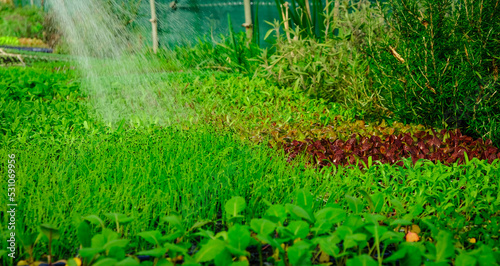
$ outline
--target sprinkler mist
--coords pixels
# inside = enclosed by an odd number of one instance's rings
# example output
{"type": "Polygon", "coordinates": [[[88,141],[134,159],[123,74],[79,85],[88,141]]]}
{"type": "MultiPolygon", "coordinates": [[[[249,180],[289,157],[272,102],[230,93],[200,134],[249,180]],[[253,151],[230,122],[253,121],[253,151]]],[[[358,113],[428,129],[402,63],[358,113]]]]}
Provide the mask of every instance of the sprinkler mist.
{"type": "Polygon", "coordinates": [[[194,115],[192,111],[179,106],[175,98],[175,92],[171,89],[159,85],[161,78],[153,72],[158,72],[158,64],[154,64],[155,56],[147,56],[141,43],[141,37],[151,33],[147,28],[136,28],[133,32],[123,24],[117,15],[111,9],[120,9],[121,5],[115,1],[89,0],[48,0],[47,5],[54,14],[59,25],[70,47],[70,51],[77,63],[82,75],[82,88],[89,98],[89,103],[96,115],[109,125],[116,125],[124,121],[136,126],[155,125],[166,126],[187,120],[194,115]]]}

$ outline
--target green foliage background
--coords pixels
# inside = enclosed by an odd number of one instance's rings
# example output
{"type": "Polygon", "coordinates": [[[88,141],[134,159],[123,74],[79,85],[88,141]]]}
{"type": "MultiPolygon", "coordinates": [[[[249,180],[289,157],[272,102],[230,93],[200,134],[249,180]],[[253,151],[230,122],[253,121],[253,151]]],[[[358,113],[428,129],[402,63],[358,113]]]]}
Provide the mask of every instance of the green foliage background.
{"type": "Polygon", "coordinates": [[[43,11],[38,8],[24,7],[26,8],[18,8],[5,4],[0,4],[0,36],[21,37],[27,38],[31,38],[44,39],[43,30],[44,16],[43,11]]]}

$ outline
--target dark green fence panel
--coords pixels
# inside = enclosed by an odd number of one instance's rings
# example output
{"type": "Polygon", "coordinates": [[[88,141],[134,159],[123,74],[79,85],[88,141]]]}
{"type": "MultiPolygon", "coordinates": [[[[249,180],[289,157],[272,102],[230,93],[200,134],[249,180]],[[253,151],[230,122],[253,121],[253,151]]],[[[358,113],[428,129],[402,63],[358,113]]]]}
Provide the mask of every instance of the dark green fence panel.
{"type": "MultiPolygon", "coordinates": [[[[246,30],[241,25],[245,22],[243,0],[179,0],[175,1],[171,0],[156,0],[157,10],[159,42],[161,46],[171,48],[177,45],[181,45],[196,42],[198,38],[205,36],[209,39],[213,38],[218,41],[220,34],[228,34],[228,13],[231,17],[234,32],[238,32],[246,30]]],[[[272,27],[265,22],[267,21],[272,22],[280,18],[275,0],[252,0],[251,2],[253,21],[254,25],[258,24],[259,40],[260,45],[265,47],[268,46],[267,42],[263,39],[266,33],[272,27]],[[255,16],[258,12],[258,21],[255,21],[255,16]]],[[[151,34],[147,31],[151,29],[150,18],[150,5],[149,0],[111,0],[117,2],[125,1],[127,3],[141,1],[139,13],[135,23],[135,25],[144,29],[143,37],[146,43],[151,43],[151,34]]],[[[30,0],[14,0],[15,4],[25,6],[30,5],[30,0]]],[[[35,5],[40,6],[41,0],[34,0],[35,5]]],[[[323,0],[323,7],[327,1],[323,0]]],[[[86,1],[84,0],[72,0],[75,1],[86,1]]],[[[104,2],[109,0],[100,0],[104,2]]]]}

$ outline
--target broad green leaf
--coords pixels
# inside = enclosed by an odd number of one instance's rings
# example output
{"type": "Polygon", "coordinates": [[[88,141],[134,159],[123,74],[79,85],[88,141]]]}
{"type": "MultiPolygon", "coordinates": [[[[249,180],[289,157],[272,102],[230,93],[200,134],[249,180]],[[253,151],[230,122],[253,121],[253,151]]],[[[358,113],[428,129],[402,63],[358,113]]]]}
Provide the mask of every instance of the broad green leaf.
{"type": "Polygon", "coordinates": [[[364,207],[361,200],[352,196],[348,195],[346,195],[346,199],[351,210],[355,214],[361,213],[364,207]]]}
{"type": "Polygon", "coordinates": [[[274,248],[277,248],[279,251],[284,253],[285,252],[282,246],[281,245],[282,242],[280,240],[280,242],[276,239],[268,235],[263,235],[259,234],[257,235],[256,235],[258,239],[265,243],[269,244],[270,245],[274,248]]]}
{"type": "Polygon", "coordinates": [[[167,248],[163,247],[158,247],[160,248],[155,248],[150,250],[142,251],[138,252],[137,255],[144,255],[151,256],[156,258],[160,258],[164,256],[166,254],[167,250],[167,248]]]}
{"type": "Polygon", "coordinates": [[[380,240],[380,241],[385,243],[387,245],[391,243],[397,243],[403,240],[404,236],[404,233],[391,231],[390,230],[388,231],[384,232],[380,240]]]}
{"type": "Polygon", "coordinates": [[[313,227],[309,230],[312,232],[317,236],[320,235],[330,232],[333,226],[333,224],[325,220],[317,220],[313,227]]]}
{"type": "Polygon", "coordinates": [[[180,231],[176,231],[172,233],[164,236],[161,238],[162,243],[163,242],[168,241],[172,241],[184,235],[184,232],[180,231]]]}
{"type": "Polygon", "coordinates": [[[203,245],[201,249],[196,253],[195,258],[196,262],[207,262],[212,260],[220,253],[225,249],[225,244],[223,241],[216,239],[211,239],[204,245],[203,245]]]}
{"type": "Polygon", "coordinates": [[[406,226],[414,224],[412,222],[407,220],[401,219],[397,219],[393,221],[390,224],[391,226],[396,225],[406,226]]]}
{"type": "Polygon", "coordinates": [[[250,225],[251,223],[251,227],[254,232],[261,235],[268,235],[275,231],[276,225],[276,224],[266,219],[252,219],[250,225]]]}
{"type": "Polygon", "coordinates": [[[114,240],[108,241],[104,246],[105,249],[107,250],[112,247],[116,247],[125,248],[128,244],[131,241],[127,239],[116,239],[114,240]]]}
{"type": "Polygon", "coordinates": [[[141,232],[137,234],[139,236],[143,238],[148,242],[154,245],[160,245],[162,241],[162,236],[160,232],[156,231],[144,231],[146,232],[141,232]]]}
{"type": "Polygon", "coordinates": [[[95,263],[91,265],[95,266],[108,266],[115,265],[118,261],[116,259],[110,258],[104,258],[99,260],[95,263]]]}
{"type": "Polygon", "coordinates": [[[169,250],[167,251],[172,251],[181,253],[182,254],[187,254],[188,250],[185,248],[178,245],[177,245],[170,243],[167,242],[166,244],[165,242],[163,246],[169,250]]]}
{"type": "Polygon", "coordinates": [[[395,262],[398,260],[402,259],[406,256],[408,249],[407,247],[403,247],[393,253],[388,257],[384,259],[384,262],[388,263],[391,262],[395,262]]]}
{"type": "Polygon", "coordinates": [[[113,258],[119,261],[123,260],[124,259],[126,255],[124,249],[118,246],[114,246],[110,247],[108,252],[107,253],[108,257],[113,258]]]}
{"type": "Polygon", "coordinates": [[[367,237],[365,234],[357,233],[358,234],[347,235],[344,239],[344,246],[346,249],[358,246],[358,245],[366,243],[367,237]]]}
{"type": "Polygon", "coordinates": [[[101,252],[105,251],[105,249],[103,248],[83,248],[78,251],[81,257],[86,258],[91,258],[95,255],[101,252]]]}
{"type": "Polygon", "coordinates": [[[179,230],[183,232],[184,232],[184,227],[182,224],[182,220],[180,216],[178,215],[168,215],[170,216],[165,216],[161,218],[162,223],[163,222],[167,222],[174,226],[175,227],[179,230]]]}
{"type": "Polygon", "coordinates": [[[119,239],[119,234],[113,230],[109,229],[110,228],[105,228],[104,230],[103,228],[102,234],[105,238],[105,241],[108,242],[114,240],[119,239]]]}
{"type": "Polygon", "coordinates": [[[236,261],[238,262],[234,262],[229,265],[231,266],[248,266],[249,264],[249,262],[247,261],[236,261]]]}
{"type": "Polygon", "coordinates": [[[79,241],[83,248],[84,247],[89,247],[91,246],[91,242],[92,234],[90,226],[86,221],[82,221],[79,225],[77,231],[77,236],[79,241]]]}
{"type": "MultiPolygon", "coordinates": [[[[174,264],[166,259],[167,258],[161,258],[161,260],[160,258],[155,266],[174,266],[174,264]]],[[[185,265],[189,265],[186,263],[182,264],[185,265]]]]}
{"type": "Polygon", "coordinates": [[[365,221],[377,225],[379,224],[379,221],[381,221],[385,219],[385,216],[377,214],[372,214],[366,213],[365,215],[364,213],[365,221]]]}
{"type": "Polygon", "coordinates": [[[224,250],[218,254],[215,258],[214,260],[215,266],[223,266],[230,265],[232,262],[232,257],[230,253],[226,250],[224,250]]]}
{"type": "Polygon", "coordinates": [[[48,224],[43,224],[39,226],[42,232],[47,238],[55,240],[55,239],[59,239],[60,235],[59,233],[59,229],[52,225],[48,224]]]}
{"type": "Polygon", "coordinates": [[[366,254],[362,254],[364,255],[357,256],[353,258],[347,260],[346,266],[377,266],[378,264],[373,258],[366,254]]]}
{"type": "Polygon", "coordinates": [[[394,208],[395,207],[399,213],[403,213],[404,212],[404,208],[402,202],[395,198],[390,201],[394,208]]]}
{"type": "Polygon", "coordinates": [[[364,226],[365,222],[363,220],[361,216],[357,215],[349,215],[343,224],[344,227],[348,227],[352,229],[350,230],[356,230],[361,227],[364,226]]]}
{"type": "Polygon", "coordinates": [[[215,236],[214,238],[220,239],[222,238],[226,243],[228,240],[228,235],[227,231],[220,231],[222,232],[218,232],[215,236]]]}
{"type": "Polygon", "coordinates": [[[374,207],[374,211],[373,212],[377,213],[381,212],[382,209],[385,203],[385,201],[384,197],[382,193],[376,193],[372,195],[372,199],[374,207]]]}
{"type": "Polygon", "coordinates": [[[90,223],[101,226],[102,228],[106,227],[104,225],[104,223],[98,216],[94,215],[91,215],[84,217],[84,219],[89,221],[90,223]]]}
{"type": "Polygon", "coordinates": [[[401,265],[416,266],[421,266],[423,262],[424,257],[422,256],[426,251],[426,249],[422,243],[416,242],[405,242],[400,245],[400,249],[404,249],[403,248],[407,250],[405,257],[401,260],[401,265]]]}
{"type": "Polygon", "coordinates": [[[331,223],[335,224],[344,221],[346,218],[346,211],[339,209],[330,207],[326,207],[318,211],[314,214],[314,217],[318,220],[326,220],[331,223]]]}
{"type": "Polygon", "coordinates": [[[249,246],[251,238],[251,235],[249,230],[247,226],[239,225],[241,224],[236,224],[228,230],[228,240],[229,245],[237,249],[244,250],[249,246]]]}
{"type": "Polygon", "coordinates": [[[273,205],[269,207],[269,208],[265,213],[265,217],[272,221],[277,223],[278,222],[282,223],[286,220],[287,216],[285,207],[282,205],[273,205]]]}
{"type": "Polygon", "coordinates": [[[294,215],[303,219],[304,219],[310,223],[314,223],[313,219],[312,218],[309,213],[299,206],[290,204],[286,204],[286,207],[287,211],[294,215]]]}
{"type": "Polygon", "coordinates": [[[480,248],[480,253],[478,256],[479,265],[482,266],[486,266],[493,265],[497,262],[500,255],[498,252],[494,252],[491,247],[484,245],[483,244],[480,248]]]}
{"type": "Polygon", "coordinates": [[[239,197],[234,197],[227,201],[225,205],[225,209],[226,213],[229,217],[234,217],[238,216],[241,212],[245,210],[246,206],[246,203],[243,197],[241,197],[237,196],[239,197]]]}
{"type": "Polygon", "coordinates": [[[119,223],[121,225],[125,225],[133,221],[134,219],[135,218],[119,213],[109,213],[104,215],[106,216],[106,217],[115,223],[119,223]]]}
{"type": "Polygon", "coordinates": [[[289,261],[291,265],[311,265],[312,251],[310,250],[311,244],[307,243],[304,241],[298,241],[288,248],[288,252],[287,253],[289,261]]]}
{"type": "Polygon", "coordinates": [[[424,265],[427,266],[449,266],[449,263],[443,262],[426,261],[425,261],[424,265]]]}
{"type": "Polygon", "coordinates": [[[226,248],[229,252],[235,256],[250,256],[250,253],[248,251],[236,248],[232,246],[227,245],[226,248]]]}
{"type": "Polygon", "coordinates": [[[98,234],[94,236],[93,236],[91,240],[91,247],[94,248],[103,248],[107,241],[105,236],[102,234],[98,234]]]}
{"type": "Polygon", "coordinates": [[[313,203],[313,197],[311,193],[306,189],[301,189],[297,191],[296,196],[296,205],[300,206],[301,207],[308,212],[311,212],[312,209],[314,204],[313,203]]]}
{"type": "Polygon", "coordinates": [[[332,236],[328,237],[322,238],[319,240],[319,245],[322,251],[331,256],[336,257],[340,252],[339,247],[338,249],[337,245],[340,241],[340,239],[336,237],[332,236]]]}
{"type": "MultiPolygon", "coordinates": [[[[140,264],[139,262],[134,259],[130,257],[128,257],[116,263],[115,266],[139,266],[140,264]]],[[[160,265],[158,262],[157,266],[160,265]]]]}
{"type": "Polygon", "coordinates": [[[286,228],[297,238],[299,238],[304,239],[309,233],[309,224],[303,221],[291,221],[286,228]]]}
{"type": "Polygon", "coordinates": [[[410,214],[413,216],[417,216],[421,214],[424,210],[423,205],[421,204],[417,204],[413,206],[412,207],[410,211],[410,214]]]}
{"type": "Polygon", "coordinates": [[[440,231],[437,236],[436,251],[436,262],[447,262],[449,258],[453,256],[454,254],[454,250],[453,241],[450,233],[444,231],[440,231]]]}
{"type": "Polygon", "coordinates": [[[459,255],[458,255],[455,260],[455,266],[465,266],[476,265],[477,263],[477,259],[472,256],[471,256],[464,253],[459,255]]]}
{"type": "Polygon", "coordinates": [[[193,231],[195,229],[202,227],[207,224],[211,223],[211,221],[199,221],[195,223],[189,230],[189,231],[193,231]]]}

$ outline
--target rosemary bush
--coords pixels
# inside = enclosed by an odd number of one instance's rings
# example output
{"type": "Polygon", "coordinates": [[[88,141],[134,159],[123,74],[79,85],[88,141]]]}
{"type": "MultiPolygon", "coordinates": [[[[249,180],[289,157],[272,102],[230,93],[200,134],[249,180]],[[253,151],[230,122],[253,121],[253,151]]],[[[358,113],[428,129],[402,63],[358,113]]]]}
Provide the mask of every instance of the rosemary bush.
{"type": "Polygon", "coordinates": [[[455,0],[390,0],[391,13],[386,13],[386,20],[395,34],[384,41],[372,45],[371,55],[373,59],[371,66],[375,86],[384,92],[385,104],[394,114],[397,119],[413,123],[422,123],[432,126],[458,128],[472,136],[492,139],[496,144],[500,144],[500,99],[498,73],[500,49],[500,5],[498,0],[469,1],[455,0]]]}

